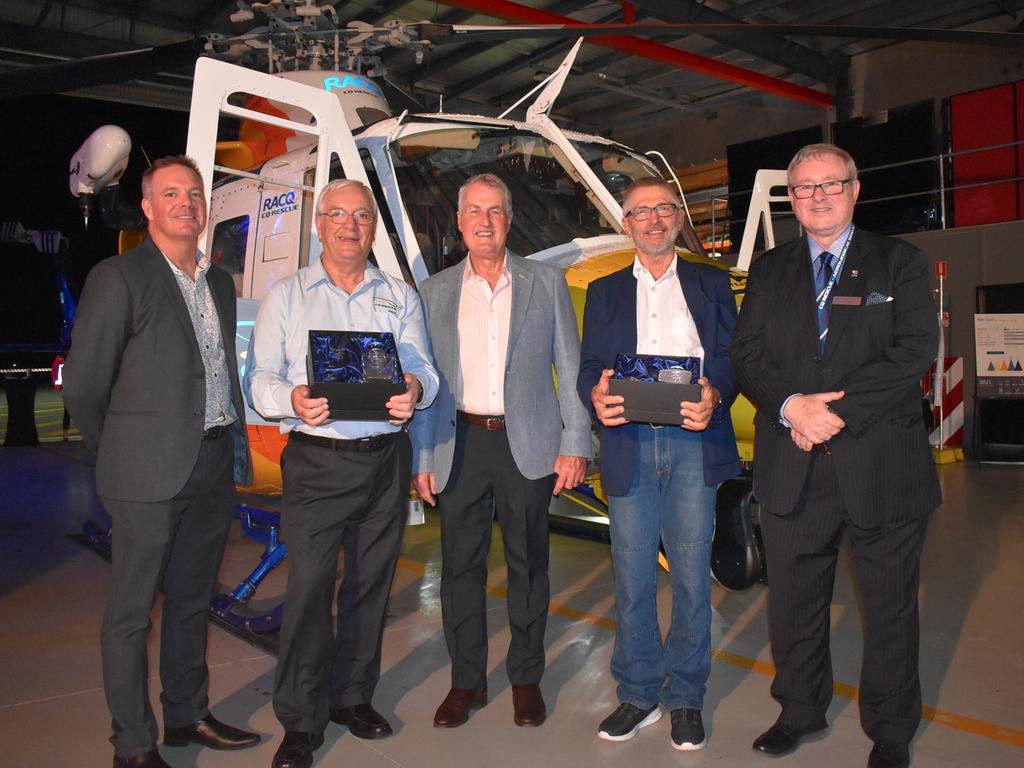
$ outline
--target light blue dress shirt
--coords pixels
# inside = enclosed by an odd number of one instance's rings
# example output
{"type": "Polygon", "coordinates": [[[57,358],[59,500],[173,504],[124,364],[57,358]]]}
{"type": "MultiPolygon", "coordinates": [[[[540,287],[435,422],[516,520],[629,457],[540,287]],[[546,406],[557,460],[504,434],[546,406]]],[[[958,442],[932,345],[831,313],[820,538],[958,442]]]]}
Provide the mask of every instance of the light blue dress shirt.
{"type": "Polygon", "coordinates": [[[308,330],[338,330],[390,332],[394,335],[403,371],[414,375],[422,385],[423,397],[416,409],[427,408],[436,396],[439,386],[419,296],[412,287],[367,263],[363,280],[351,295],[333,285],[320,259],[275,284],[259,307],[249,348],[248,361],[243,387],[250,405],[266,419],[281,419],[281,432],[288,432],[296,428],[305,433],[339,439],[357,439],[397,431],[402,428],[383,421],[329,421],[317,427],[309,427],[297,417],[291,405],[291,393],[295,386],[307,383],[308,330]]]}
{"type": "MultiPolygon", "coordinates": [[[[825,250],[809,233],[806,237],[810,253],[810,263],[813,277],[816,267],[816,261],[825,250]]],[[[784,416],[785,409],[792,398],[803,393],[794,393],[784,400],[779,411],[779,422],[789,429],[791,425],[784,416]]],[[[833,246],[839,243],[843,244],[840,248],[840,253],[851,234],[852,222],[839,234],[833,242],[833,246]]],[[[835,283],[837,286],[841,278],[843,264],[839,264],[839,272],[835,274],[835,283]]],[[[832,255],[834,260],[839,256],[839,252],[829,251],[832,255]]]]}

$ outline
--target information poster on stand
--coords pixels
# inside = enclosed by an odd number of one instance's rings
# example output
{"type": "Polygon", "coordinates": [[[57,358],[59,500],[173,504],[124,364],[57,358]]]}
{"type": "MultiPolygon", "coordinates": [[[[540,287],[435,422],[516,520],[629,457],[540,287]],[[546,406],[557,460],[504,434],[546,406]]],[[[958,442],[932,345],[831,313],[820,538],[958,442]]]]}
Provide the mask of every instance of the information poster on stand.
{"type": "Polygon", "coordinates": [[[976,397],[986,399],[1024,399],[1024,314],[975,314],[976,369],[977,377],[976,397]]]}

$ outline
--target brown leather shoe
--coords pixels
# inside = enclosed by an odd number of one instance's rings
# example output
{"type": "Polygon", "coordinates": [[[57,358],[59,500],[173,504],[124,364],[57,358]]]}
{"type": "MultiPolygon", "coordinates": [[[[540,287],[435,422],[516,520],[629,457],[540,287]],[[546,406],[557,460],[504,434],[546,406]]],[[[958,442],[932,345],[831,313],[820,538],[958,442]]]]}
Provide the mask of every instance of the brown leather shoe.
{"type": "Polygon", "coordinates": [[[515,725],[523,727],[535,727],[541,725],[546,717],[546,707],[539,686],[535,684],[527,685],[513,685],[512,688],[515,725]]]}
{"type": "Polygon", "coordinates": [[[470,710],[481,708],[487,704],[487,695],[486,688],[472,689],[451,688],[446,697],[437,710],[433,720],[434,727],[454,728],[467,722],[470,710]]]}

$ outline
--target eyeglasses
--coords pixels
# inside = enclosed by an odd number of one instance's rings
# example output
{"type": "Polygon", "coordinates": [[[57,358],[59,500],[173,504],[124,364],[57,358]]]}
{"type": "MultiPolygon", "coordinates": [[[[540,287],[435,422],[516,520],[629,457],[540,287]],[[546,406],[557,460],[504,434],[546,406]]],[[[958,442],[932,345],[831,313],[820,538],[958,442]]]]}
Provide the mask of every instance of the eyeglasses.
{"type": "Polygon", "coordinates": [[[681,206],[674,203],[668,203],[666,204],[660,204],[654,207],[642,206],[634,208],[624,214],[627,217],[631,217],[636,221],[644,221],[650,218],[653,212],[658,218],[667,218],[675,215],[681,206]]]}
{"type": "Polygon", "coordinates": [[[820,189],[826,195],[833,196],[841,194],[844,190],[845,186],[854,180],[849,178],[841,180],[831,180],[816,184],[803,184],[790,187],[794,197],[798,199],[805,199],[813,197],[816,189],[820,189]]]}
{"type": "Polygon", "coordinates": [[[365,209],[358,209],[351,213],[342,208],[333,208],[325,212],[318,212],[317,216],[326,216],[334,223],[341,224],[351,215],[357,225],[367,225],[373,223],[374,219],[374,215],[369,211],[365,209]]]}

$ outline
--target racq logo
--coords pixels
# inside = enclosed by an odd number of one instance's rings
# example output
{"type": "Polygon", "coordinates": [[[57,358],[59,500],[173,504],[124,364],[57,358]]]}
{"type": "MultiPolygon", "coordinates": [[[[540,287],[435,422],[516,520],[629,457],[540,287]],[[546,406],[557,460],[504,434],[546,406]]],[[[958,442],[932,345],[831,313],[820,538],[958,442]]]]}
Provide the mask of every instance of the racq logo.
{"type": "Polygon", "coordinates": [[[260,218],[265,219],[285,213],[295,211],[299,208],[296,202],[296,195],[295,191],[291,191],[278,195],[266,197],[263,202],[260,218]]]}
{"type": "Polygon", "coordinates": [[[383,92],[373,81],[365,77],[354,75],[346,75],[342,78],[336,77],[330,77],[324,78],[324,90],[329,91],[336,89],[340,90],[349,87],[361,88],[370,91],[375,95],[384,98],[383,92]]]}

